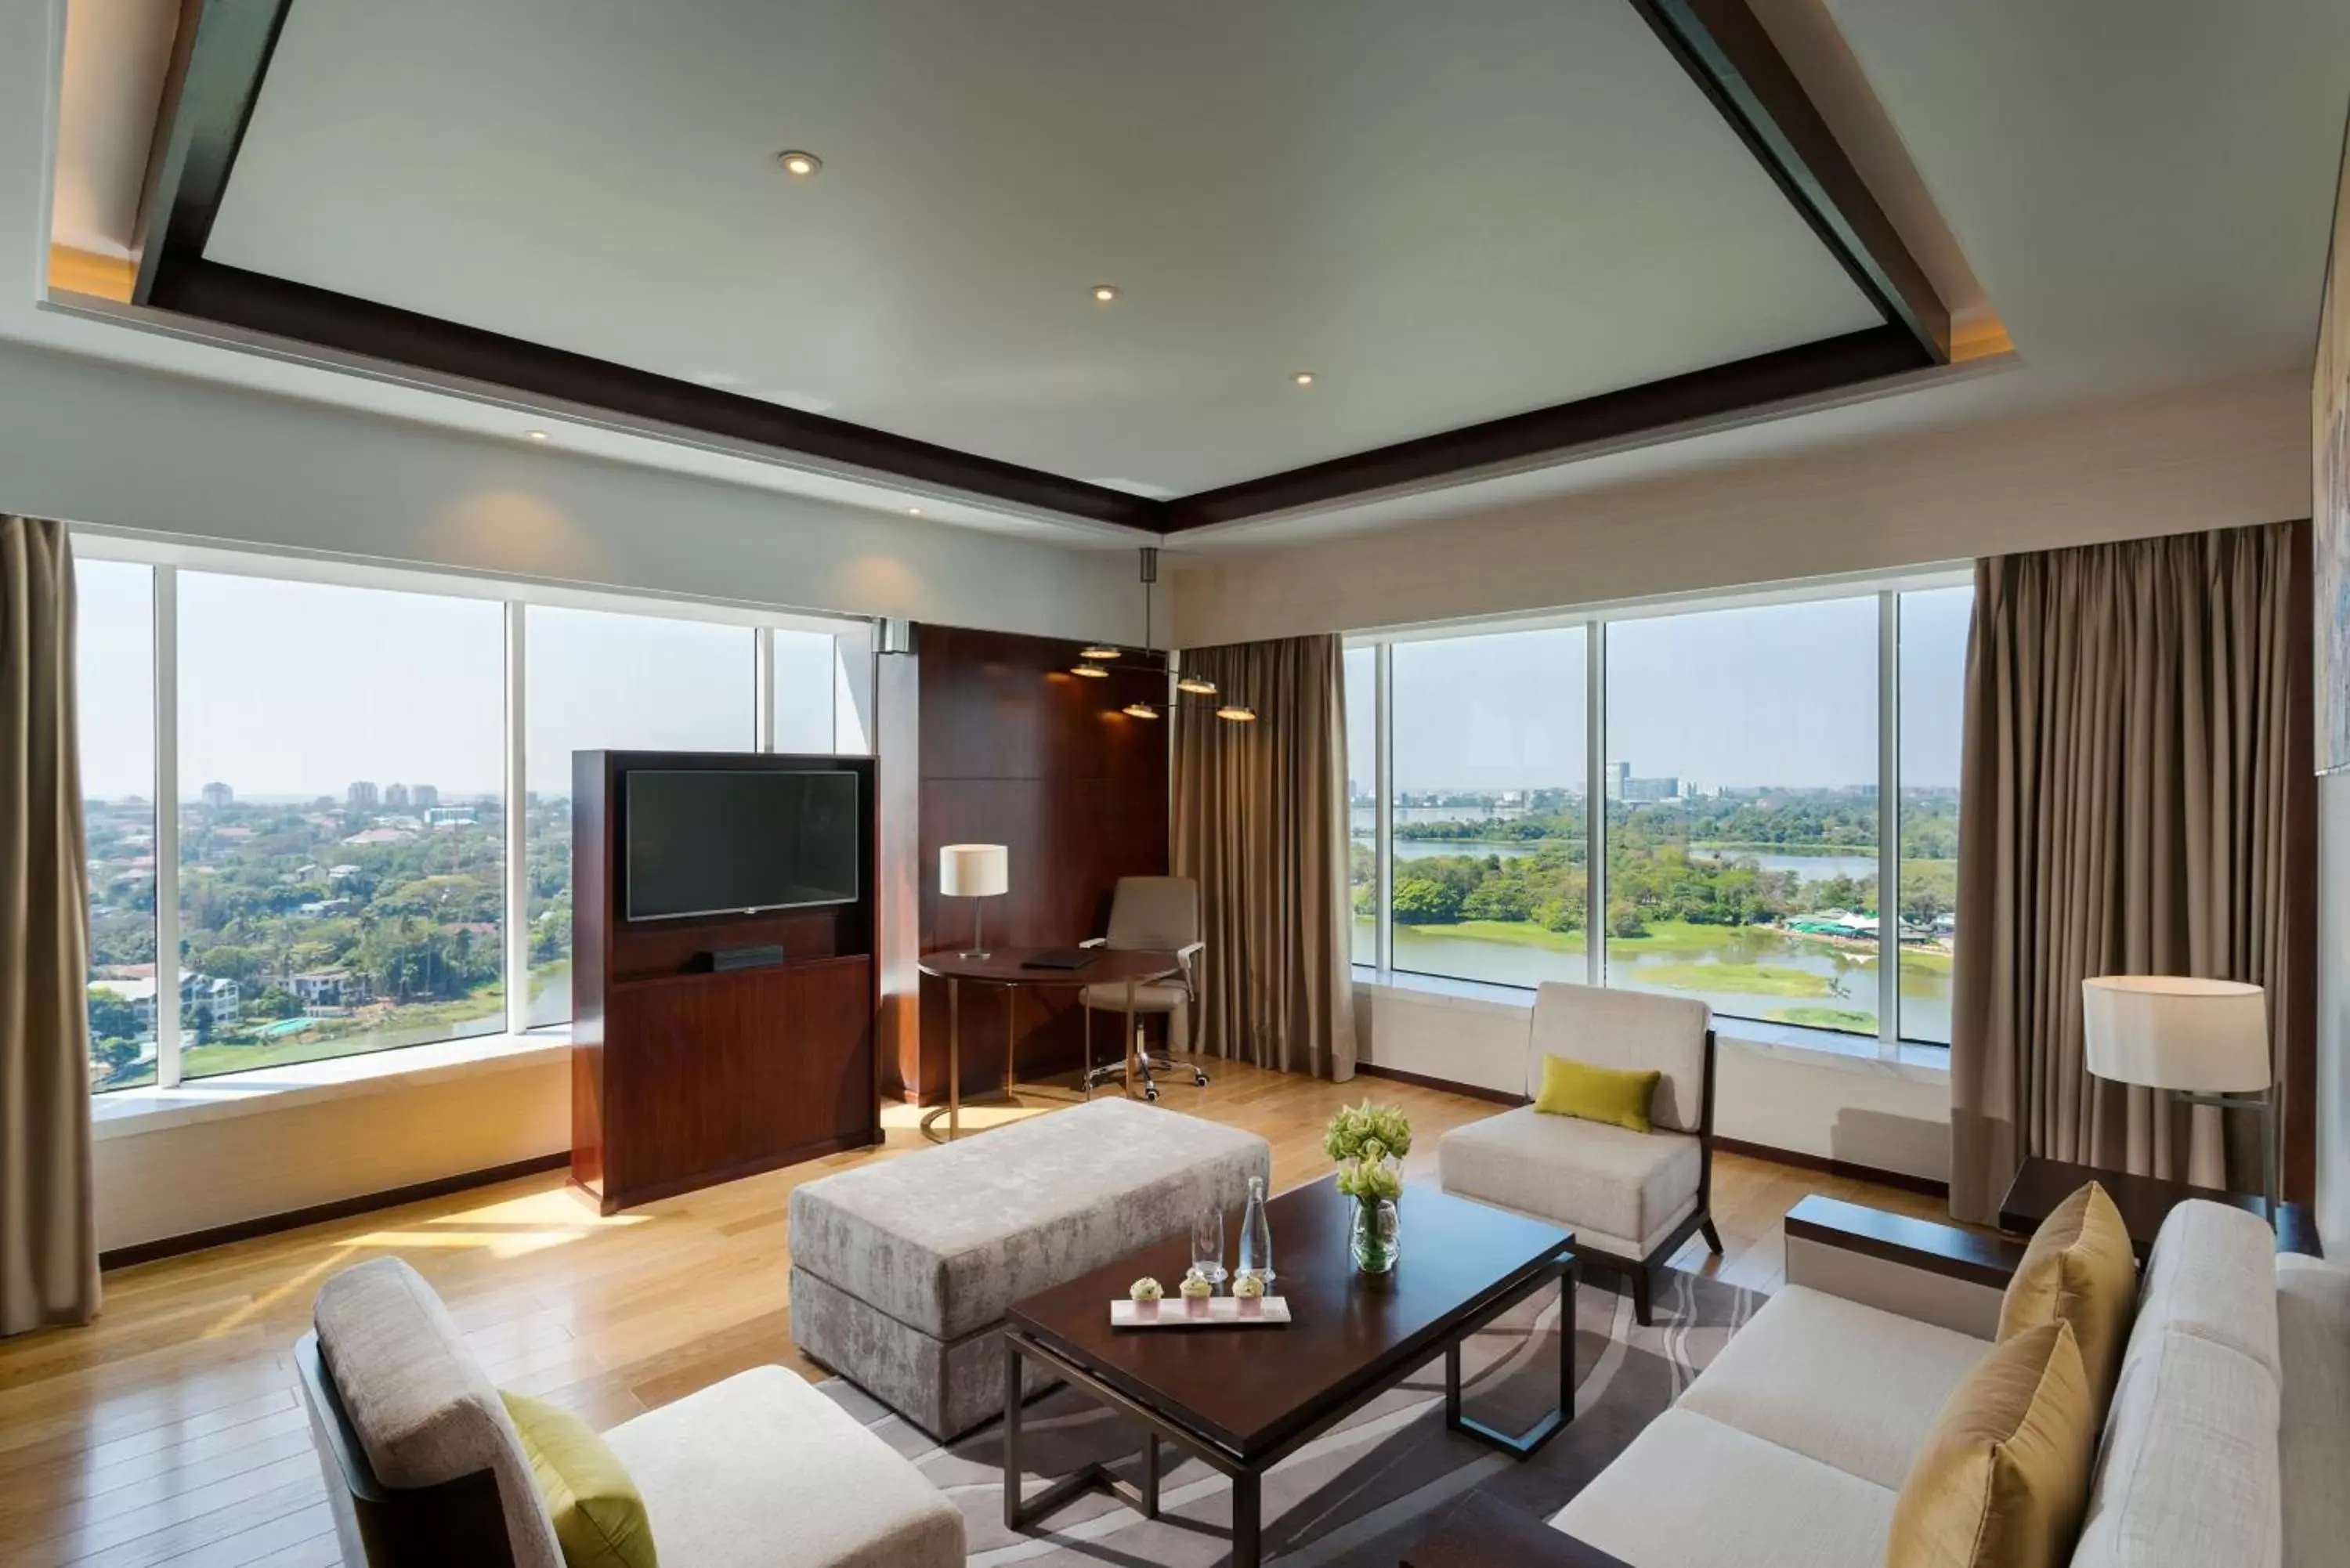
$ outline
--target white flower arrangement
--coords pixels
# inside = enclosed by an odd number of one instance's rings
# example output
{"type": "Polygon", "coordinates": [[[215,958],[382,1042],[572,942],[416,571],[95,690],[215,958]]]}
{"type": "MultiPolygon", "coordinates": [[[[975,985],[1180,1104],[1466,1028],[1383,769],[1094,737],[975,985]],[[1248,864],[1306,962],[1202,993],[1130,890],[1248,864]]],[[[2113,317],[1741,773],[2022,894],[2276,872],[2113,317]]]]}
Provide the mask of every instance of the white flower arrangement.
{"type": "Polygon", "coordinates": [[[1325,1152],[1338,1164],[1337,1189],[1344,1195],[1365,1203],[1399,1200],[1403,1190],[1399,1161],[1412,1148],[1412,1132],[1404,1113],[1392,1106],[1375,1106],[1367,1100],[1360,1106],[1343,1108],[1332,1120],[1326,1134],[1325,1152]]]}

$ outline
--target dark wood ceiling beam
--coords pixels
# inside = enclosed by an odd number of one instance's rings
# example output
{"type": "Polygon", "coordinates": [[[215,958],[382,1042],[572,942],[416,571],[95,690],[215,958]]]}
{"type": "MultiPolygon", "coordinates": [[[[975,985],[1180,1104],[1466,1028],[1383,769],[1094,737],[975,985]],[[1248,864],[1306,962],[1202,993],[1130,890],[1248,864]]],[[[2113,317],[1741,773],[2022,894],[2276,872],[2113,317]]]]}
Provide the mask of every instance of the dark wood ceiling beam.
{"type": "Polygon", "coordinates": [[[150,304],[166,267],[202,257],[290,0],[182,0],[173,47],[144,177],[132,242],[139,259],[131,296],[133,304],[150,304]]]}
{"type": "Polygon", "coordinates": [[[1565,460],[1609,443],[1925,368],[1931,361],[1906,330],[1887,324],[1550,408],[1408,441],[1176,499],[1167,504],[1166,530],[1170,533],[1520,466],[1540,460],[1565,460]]]}
{"type": "Polygon", "coordinates": [[[257,333],[681,429],[738,441],[871,474],[877,483],[907,483],[922,493],[962,493],[1076,518],[1149,530],[1162,527],[1161,502],[415,313],[199,258],[172,263],[152,300],[158,307],[257,333]]]}
{"type": "Polygon", "coordinates": [[[1745,0],[1629,0],[1886,318],[1905,327],[1937,364],[1950,359],[1950,319],[1946,306],[1836,140],[1745,0]]]}

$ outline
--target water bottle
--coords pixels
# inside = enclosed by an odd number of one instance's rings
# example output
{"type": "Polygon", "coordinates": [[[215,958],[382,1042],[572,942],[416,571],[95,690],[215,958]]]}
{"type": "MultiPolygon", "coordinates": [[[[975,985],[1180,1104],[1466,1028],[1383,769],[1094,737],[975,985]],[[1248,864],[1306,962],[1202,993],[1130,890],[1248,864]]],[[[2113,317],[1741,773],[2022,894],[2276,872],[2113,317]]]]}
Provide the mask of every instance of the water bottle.
{"type": "Polygon", "coordinates": [[[1249,1183],[1249,1194],[1240,1238],[1236,1272],[1241,1274],[1255,1273],[1268,1288],[1274,1280],[1270,1230],[1265,1209],[1265,1180],[1259,1177],[1251,1177],[1249,1183]]]}

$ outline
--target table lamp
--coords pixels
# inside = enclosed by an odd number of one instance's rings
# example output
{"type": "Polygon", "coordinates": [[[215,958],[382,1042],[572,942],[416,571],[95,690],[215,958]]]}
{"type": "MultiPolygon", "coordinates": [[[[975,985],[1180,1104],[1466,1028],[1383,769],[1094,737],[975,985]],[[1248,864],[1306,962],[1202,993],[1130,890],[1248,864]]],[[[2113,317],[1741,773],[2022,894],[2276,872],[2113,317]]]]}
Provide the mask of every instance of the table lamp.
{"type": "Polygon", "coordinates": [[[2085,980],[2085,1063],[2089,1074],[2115,1081],[2170,1091],[2188,1104],[2260,1110],[2262,1128],[2263,1199],[2272,1228],[2276,1220],[2275,1105],[2263,987],[2247,982],[2178,976],[2123,975],[2085,980]]]}
{"type": "Polygon", "coordinates": [[[967,960],[983,960],[990,956],[982,944],[982,906],[977,900],[1008,892],[1008,852],[1004,846],[971,844],[943,846],[940,852],[940,891],[942,896],[972,899],[973,934],[971,948],[957,955],[967,960]]]}

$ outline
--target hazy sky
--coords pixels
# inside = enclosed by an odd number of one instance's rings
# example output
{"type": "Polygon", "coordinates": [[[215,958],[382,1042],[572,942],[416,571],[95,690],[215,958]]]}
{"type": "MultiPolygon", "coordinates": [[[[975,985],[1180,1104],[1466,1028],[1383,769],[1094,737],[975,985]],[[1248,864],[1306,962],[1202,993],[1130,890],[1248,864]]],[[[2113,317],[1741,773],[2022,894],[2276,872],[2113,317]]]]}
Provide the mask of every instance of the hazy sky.
{"type": "MultiPolygon", "coordinates": [[[[429,783],[452,797],[503,790],[504,702],[503,607],[496,602],[182,571],[179,576],[180,786],[185,800],[216,779],[247,796],[341,796],[351,781],[429,783]]],[[[567,794],[570,750],[603,746],[743,751],[754,744],[754,639],[749,628],[534,606],[527,611],[526,768],[533,791],[567,794]]],[[[78,561],[84,792],[99,798],[152,793],[152,611],[149,568],[112,561],[78,561]]],[[[777,748],[830,751],[834,680],[832,639],[819,633],[776,631],[777,748]]]]}
{"type": "MultiPolygon", "coordinates": [[[[1703,785],[1835,786],[1873,783],[1877,774],[1876,599],[1872,597],[1617,621],[1608,628],[1608,759],[1627,762],[1638,777],[1672,776],[1703,785]]],[[[1396,784],[1400,791],[1581,786],[1586,777],[1585,631],[1572,628],[1395,644],[1392,656],[1396,784]]],[[[1972,590],[1963,587],[1905,595],[1902,630],[1902,767],[1907,784],[1949,787],[1957,784],[1965,646],[1972,590]]],[[[1348,654],[1350,776],[1367,785],[1372,774],[1368,649],[1348,654]]]]}

